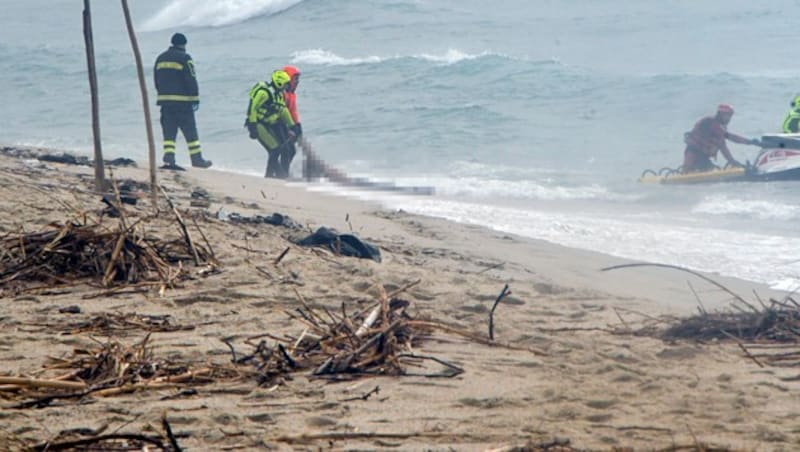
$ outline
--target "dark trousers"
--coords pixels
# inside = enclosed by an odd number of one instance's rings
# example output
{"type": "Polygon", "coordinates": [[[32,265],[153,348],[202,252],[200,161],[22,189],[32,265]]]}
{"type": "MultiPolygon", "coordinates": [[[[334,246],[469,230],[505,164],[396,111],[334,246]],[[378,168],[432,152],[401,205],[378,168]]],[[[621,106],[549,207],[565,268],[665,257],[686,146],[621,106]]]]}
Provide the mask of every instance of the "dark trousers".
{"type": "Polygon", "coordinates": [[[160,120],[162,128],[165,154],[171,153],[175,153],[175,143],[179,129],[183,134],[188,146],[190,155],[199,154],[201,150],[195,118],[193,109],[191,104],[187,103],[182,103],[178,104],[167,104],[161,106],[161,116],[160,120]]]}
{"type": "Polygon", "coordinates": [[[294,141],[288,141],[289,133],[288,135],[288,130],[284,125],[281,139],[285,144],[280,150],[279,158],[281,171],[281,177],[288,178],[290,171],[291,162],[296,154],[296,146],[294,141]]]}
{"type": "Polygon", "coordinates": [[[684,161],[682,167],[682,173],[711,171],[717,167],[710,159],[708,155],[697,149],[687,146],[684,153],[684,161]]]}
{"type": "Polygon", "coordinates": [[[262,122],[257,124],[257,140],[264,148],[268,154],[268,158],[265,177],[270,178],[278,178],[282,177],[282,166],[280,160],[280,156],[285,143],[282,126],[278,124],[270,124],[262,122]]]}

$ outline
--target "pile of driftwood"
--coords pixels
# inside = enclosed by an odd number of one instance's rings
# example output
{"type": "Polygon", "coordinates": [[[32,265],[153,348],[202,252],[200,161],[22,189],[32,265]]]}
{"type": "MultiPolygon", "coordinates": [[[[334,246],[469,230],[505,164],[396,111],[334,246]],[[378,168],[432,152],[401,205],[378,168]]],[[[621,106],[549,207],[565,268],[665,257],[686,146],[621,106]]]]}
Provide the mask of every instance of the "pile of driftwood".
{"type": "Polygon", "coordinates": [[[103,216],[97,222],[89,222],[85,214],[61,224],[51,224],[48,229],[40,232],[6,236],[0,239],[0,288],[7,289],[41,288],[72,284],[79,280],[106,287],[136,284],[147,281],[168,287],[188,275],[179,264],[185,261],[193,262],[197,265],[204,263],[214,263],[213,253],[194,243],[181,219],[177,214],[183,236],[167,240],[145,233],[145,226],[151,218],[127,219],[124,214],[119,216],[117,224],[110,227],[103,225],[103,216]]]}
{"type": "Polygon", "coordinates": [[[430,334],[432,323],[413,320],[406,311],[409,306],[409,302],[382,291],[380,301],[366,309],[349,314],[343,304],[339,313],[324,309],[313,309],[298,295],[303,307],[288,313],[305,326],[299,337],[282,337],[266,334],[249,338],[246,342],[256,349],[246,356],[238,356],[230,341],[226,341],[233,355],[232,362],[238,365],[250,365],[254,367],[259,384],[269,384],[278,383],[291,372],[310,371],[314,377],[334,379],[350,379],[365,375],[423,376],[430,377],[452,377],[462,373],[464,369],[434,357],[415,354],[412,350],[430,334]],[[420,373],[409,371],[410,367],[425,367],[424,362],[435,362],[444,367],[441,371],[420,373]],[[266,338],[272,339],[273,345],[269,345],[266,338]]]}
{"type": "Polygon", "coordinates": [[[680,320],[662,333],[662,338],[670,340],[678,339],[711,340],[734,340],[745,353],[748,358],[752,359],[761,366],[765,364],[787,367],[800,366],[800,304],[790,296],[780,300],[771,299],[768,304],[759,300],[760,308],[740,298],[733,304],[735,311],[709,313],[701,309],[700,314],[680,320]],[[749,349],[760,349],[759,353],[752,353],[749,349]]]}
{"type": "MultiPolygon", "coordinates": [[[[713,279],[692,270],[669,264],[635,263],[614,266],[601,269],[605,271],[637,267],[659,267],[681,271],[692,275],[714,286],[731,297],[731,311],[707,312],[698,296],[698,315],[681,319],[669,319],[670,327],[655,334],[651,325],[639,331],[645,335],[656,336],[666,340],[686,339],[703,341],[716,340],[731,340],[737,343],[746,356],[762,367],[766,364],[784,367],[793,367],[800,366],[800,304],[789,295],[781,300],[770,299],[767,304],[756,293],[756,300],[752,303],[713,279]],[[759,349],[759,353],[752,353],[750,349],[759,349]]],[[[627,328],[627,334],[637,334],[627,328]]]]}
{"type": "Polygon", "coordinates": [[[149,333],[143,340],[129,346],[114,340],[99,344],[93,349],[76,349],[71,358],[54,360],[41,372],[51,376],[44,378],[0,376],[0,397],[17,400],[26,399],[12,407],[17,409],[47,406],[57,400],[79,400],[87,396],[104,397],[144,390],[161,390],[208,383],[223,378],[233,378],[237,375],[229,369],[211,365],[195,366],[185,363],[178,363],[156,357],[149,347],[149,333]]]}

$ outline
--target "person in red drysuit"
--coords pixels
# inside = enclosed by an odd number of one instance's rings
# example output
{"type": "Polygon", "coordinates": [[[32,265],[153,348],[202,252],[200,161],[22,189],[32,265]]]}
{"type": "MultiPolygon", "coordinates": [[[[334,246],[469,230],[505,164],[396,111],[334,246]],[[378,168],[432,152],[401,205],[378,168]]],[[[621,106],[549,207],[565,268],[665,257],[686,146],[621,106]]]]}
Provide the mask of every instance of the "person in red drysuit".
{"type": "Polygon", "coordinates": [[[686,173],[712,170],[717,167],[711,162],[711,158],[715,159],[719,150],[730,165],[741,167],[744,166],[733,157],[726,144],[726,139],[741,144],[760,145],[760,141],[756,139],[749,139],[727,131],[727,127],[734,112],[733,108],[726,104],[720,104],[714,116],[708,116],[698,120],[693,129],[684,136],[686,145],[682,172],[686,173]]]}

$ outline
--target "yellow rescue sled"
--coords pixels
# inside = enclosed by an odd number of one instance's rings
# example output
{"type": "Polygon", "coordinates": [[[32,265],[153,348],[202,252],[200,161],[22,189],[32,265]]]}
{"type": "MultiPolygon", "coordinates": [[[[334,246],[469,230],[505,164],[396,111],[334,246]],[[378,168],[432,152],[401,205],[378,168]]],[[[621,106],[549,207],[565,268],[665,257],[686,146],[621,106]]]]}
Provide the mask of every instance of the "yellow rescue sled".
{"type": "Polygon", "coordinates": [[[639,179],[640,183],[663,184],[694,184],[705,183],[728,182],[747,179],[747,173],[745,168],[739,167],[734,168],[718,169],[702,172],[682,173],[675,171],[668,171],[658,174],[651,170],[645,171],[639,179]]]}

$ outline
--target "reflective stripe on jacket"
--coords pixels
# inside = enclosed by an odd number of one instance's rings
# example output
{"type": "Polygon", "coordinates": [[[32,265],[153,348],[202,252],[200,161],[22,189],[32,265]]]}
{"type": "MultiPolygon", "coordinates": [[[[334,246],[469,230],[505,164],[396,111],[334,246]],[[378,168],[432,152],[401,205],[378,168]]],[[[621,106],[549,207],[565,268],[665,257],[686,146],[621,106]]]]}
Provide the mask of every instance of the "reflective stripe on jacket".
{"type": "Polygon", "coordinates": [[[173,46],[166,51],[160,54],[156,60],[154,67],[154,77],[157,93],[157,105],[194,103],[199,103],[199,91],[195,73],[194,63],[190,55],[180,48],[173,46]]]}
{"type": "Polygon", "coordinates": [[[783,123],[783,133],[796,133],[800,132],[800,111],[793,109],[789,112],[783,123]]]}

